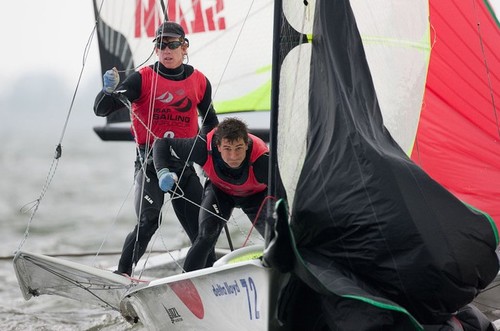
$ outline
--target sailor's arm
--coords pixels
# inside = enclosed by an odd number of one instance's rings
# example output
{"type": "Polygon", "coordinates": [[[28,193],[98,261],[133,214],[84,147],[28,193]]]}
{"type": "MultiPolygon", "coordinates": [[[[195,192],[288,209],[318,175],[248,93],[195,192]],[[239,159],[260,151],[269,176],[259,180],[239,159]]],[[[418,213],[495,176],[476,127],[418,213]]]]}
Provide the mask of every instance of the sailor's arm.
{"type": "Polygon", "coordinates": [[[205,162],[207,158],[207,154],[205,136],[201,135],[193,138],[161,138],[156,140],[153,149],[153,159],[156,171],[160,171],[161,169],[166,168],[176,172],[181,171],[185,164],[194,162],[202,166],[205,162]]]}
{"type": "Polygon", "coordinates": [[[158,182],[161,189],[165,192],[171,190],[174,184],[182,173],[184,167],[188,165],[187,162],[201,162],[204,155],[205,161],[207,156],[206,143],[204,145],[199,136],[194,138],[185,138],[181,139],[171,138],[163,138],[156,140],[153,149],[153,159],[155,168],[157,172],[158,182]]]}
{"type": "Polygon", "coordinates": [[[255,176],[258,182],[267,184],[268,182],[269,157],[268,153],[266,153],[257,158],[253,164],[253,168],[255,176]]]}

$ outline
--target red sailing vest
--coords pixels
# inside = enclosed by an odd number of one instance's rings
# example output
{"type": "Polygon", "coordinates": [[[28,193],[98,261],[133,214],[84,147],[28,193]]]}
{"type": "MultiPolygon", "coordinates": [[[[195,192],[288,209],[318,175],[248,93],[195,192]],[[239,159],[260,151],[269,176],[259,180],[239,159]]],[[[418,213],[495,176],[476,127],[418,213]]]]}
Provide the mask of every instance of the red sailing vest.
{"type": "Polygon", "coordinates": [[[213,135],[216,129],[214,129],[207,134],[207,147],[208,155],[207,160],[203,166],[203,169],[212,183],[224,192],[230,195],[240,197],[250,196],[251,195],[262,191],[267,188],[267,184],[259,183],[256,178],[253,169],[253,164],[256,159],[268,151],[266,144],[261,140],[252,134],[248,134],[253,143],[252,146],[252,150],[250,154],[248,177],[244,183],[239,185],[226,182],[218,176],[215,170],[212,154],[212,141],[213,135]]]}
{"type": "Polygon", "coordinates": [[[169,137],[182,138],[187,138],[194,137],[198,132],[198,113],[197,106],[202,99],[206,89],[206,78],[202,73],[195,69],[193,73],[187,79],[178,81],[170,80],[163,77],[156,73],[151,67],[147,66],[140,69],[139,71],[142,77],[141,96],[132,103],[132,124],[136,142],[140,145],[153,142],[155,138],[169,137]]]}

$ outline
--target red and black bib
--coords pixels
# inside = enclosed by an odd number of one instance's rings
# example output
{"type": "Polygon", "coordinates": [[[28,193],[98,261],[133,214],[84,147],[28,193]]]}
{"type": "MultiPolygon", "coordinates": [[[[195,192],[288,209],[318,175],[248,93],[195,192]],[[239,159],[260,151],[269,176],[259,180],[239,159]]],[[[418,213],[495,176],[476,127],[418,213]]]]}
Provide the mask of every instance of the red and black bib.
{"type": "Polygon", "coordinates": [[[253,143],[250,155],[248,177],[246,181],[240,185],[227,182],[220,178],[217,173],[214,166],[214,162],[212,154],[212,141],[213,135],[216,129],[214,129],[207,134],[207,146],[208,156],[207,160],[203,166],[203,169],[212,183],[224,192],[230,195],[241,197],[249,196],[267,189],[267,184],[264,184],[257,181],[253,169],[253,163],[262,155],[268,152],[268,147],[264,142],[253,135],[249,133],[249,139],[251,139],[253,143]]]}
{"type": "Polygon", "coordinates": [[[132,105],[132,124],[136,142],[140,145],[153,142],[155,138],[167,137],[184,138],[194,137],[198,132],[198,113],[197,106],[203,98],[206,88],[206,78],[202,73],[195,69],[193,73],[187,79],[176,81],[167,79],[156,73],[150,66],[139,69],[142,78],[141,95],[132,105]]]}

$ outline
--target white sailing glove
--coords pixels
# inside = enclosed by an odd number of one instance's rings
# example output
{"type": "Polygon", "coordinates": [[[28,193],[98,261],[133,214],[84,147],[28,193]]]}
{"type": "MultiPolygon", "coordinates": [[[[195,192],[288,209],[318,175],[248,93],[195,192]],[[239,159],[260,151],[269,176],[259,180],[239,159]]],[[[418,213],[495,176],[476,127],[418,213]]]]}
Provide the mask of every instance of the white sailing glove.
{"type": "Polygon", "coordinates": [[[120,79],[118,72],[118,70],[114,67],[113,69],[107,70],[103,76],[103,92],[106,94],[110,94],[115,90],[119,83],[120,79]]]}

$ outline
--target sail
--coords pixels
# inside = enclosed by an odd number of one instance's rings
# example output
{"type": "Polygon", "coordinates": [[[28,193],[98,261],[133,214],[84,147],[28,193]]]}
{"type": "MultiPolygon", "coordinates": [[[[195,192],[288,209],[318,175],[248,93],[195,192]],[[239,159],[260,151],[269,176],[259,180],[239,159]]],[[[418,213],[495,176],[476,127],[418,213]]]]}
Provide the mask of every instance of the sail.
{"type": "Polygon", "coordinates": [[[281,37],[283,58],[280,62],[278,115],[272,120],[278,131],[270,147],[277,152],[278,170],[289,206],[288,212],[282,203],[278,204],[276,229],[290,228],[271,239],[265,258],[272,265],[293,273],[297,280],[283,294],[293,311],[305,306],[310,309],[309,324],[320,319],[313,311],[323,311],[329,327],[339,329],[362,329],[421,330],[424,325],[441,324],[473,300],[498,274],[499,265],[495,250],[498,244],[498,234],[494,222],[488,215],[466,205],[415,164],[409,156],[415,138],[426,79],[432,31],[428,3],[411,1],[377,1],[317,0],[305,2],[284,2],[281,31],[296,30],[281,37]],[[288,266],[277,260],[272,246],[283,249],[283,238],[288,238],[294,257],[288,266]]]}
{"type": "Polygon", "coordinates": [[[60,296],[78,300],[85,303],[89,303],[116,310],[119,310],[119,304],[122,297],[134,284],[131,280],[113,273],[108,270],[104,270],[87,266],[77,263],[39,254],[24,252],[18,252],[13,261],[16,274],[23,297],[28,300],[32,297],[47,294],[60,296]]]}
{"type": "MultiPolygon", "coordinates": [[[[254,133],[269,130],[268,113],[270,108],[273,2],[269,0],[259,0],[243,3],[237,0],[178,0],[158,1],[146,0],[130,1],[112,0],[101,3],[93,0],[96,19],[102,73],[115,66],[120,72],[121,80],[140,67],[154,63],[157,59],[152,41],[158,26],[166,19],[177,22],[183,26],[190,44],[188,62],[206,75],[212,84],[214,107],[218,114],[241,112],[260,112],[260,116],[248,115],[249,127],[261,130],[254,133]]],[[[107,117],[107,123],[130,122],[129,109],[124,109],[107,117]]],[[[131,139],[130,132],[121,133],[113,132],[116,139],[131,139]]],[[[100,132],[114,130],[109,126],[96,130],[100,132]]]]}
{"type": "Polygon", "coordinates": [[[500,225],[500,205],[498,201],[500,194],[500,133],[499,115],[500,95],[500,60],[499,49],[500,41],[499,8],[494,8],[489,0],[468,2],[430,1],[431,38],[433,42],[428,74],[417,137],[412,157],[431,176],[465,202],[489,214],[500,225]]]}

